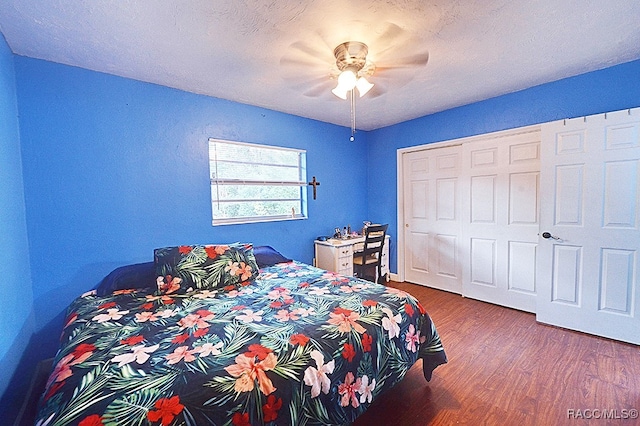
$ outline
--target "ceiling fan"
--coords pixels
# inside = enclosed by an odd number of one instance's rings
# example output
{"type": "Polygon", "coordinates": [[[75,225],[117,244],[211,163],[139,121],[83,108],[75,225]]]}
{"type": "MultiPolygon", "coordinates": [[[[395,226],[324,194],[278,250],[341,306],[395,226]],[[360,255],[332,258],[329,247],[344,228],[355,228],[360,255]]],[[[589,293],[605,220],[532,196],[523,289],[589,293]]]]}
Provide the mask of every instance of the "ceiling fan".
{"type": "Polygon", "coordinates": [[[351,136],[350,140],[354,141],[355,125],[355,91],[361,97],[368,93],[367,98],[374,98],[382,95],[388,91],[400,88],[412,80],[416,72],[427,64],[429,57],[428,51],[421,46],[420,40],[398,26],[390,22],[372,25],[361,22],[349,23],[347,33],[326,35],[318,31],[309,35],[304,41],[299,41],[291,44],[280,61],[283,76],[294,90],[302,92],[303,95],[314,98],[337,97],[351,102],[351,136]]]}
{"type": "Polygon", "coordinates": [[[349,41],[340,44],[334,50],[334,55],[336,59],[336,65],[340,73],[337,78],[338,84],[332,91],[333,94],[342,99],[346,100],[349,91],[357,89],[360,97],[364,96],[374,85],[367,80],[367,77],[372,75],[375,70],[375,65],[371,62],[367,60],[368,46],[362,42],[354,41],[349,41]]]}
{"type": "Polygon", "coordinates": [[[293,89],[308,97],[331,97],[331,93],[343,99],[347,99],[348,92],[355,87],[361,97],[368,93],[367,98],[374,98],[392,90],[403,86],[413,79],[415,73],[427,64],[429,55],[419,39],[397,25],[389,22],[372,24],[356,21],[347,24],[348,30],[334,34],[318,31],[308,34],[305,38],[290,45],[280,61],[283,76],[293,89]]]}

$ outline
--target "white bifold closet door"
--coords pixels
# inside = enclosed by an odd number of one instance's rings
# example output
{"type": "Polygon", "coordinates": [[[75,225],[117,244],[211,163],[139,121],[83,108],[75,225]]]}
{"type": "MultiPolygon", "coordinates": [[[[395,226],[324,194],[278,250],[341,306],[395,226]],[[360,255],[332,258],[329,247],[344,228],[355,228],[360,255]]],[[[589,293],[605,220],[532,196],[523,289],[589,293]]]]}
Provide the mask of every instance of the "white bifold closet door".
{"type": "Polygon", "coordinates": [[[535,312],[536,302],[536,257],[538,241],[540,188],[539,182],[540,154],[540,128],[523,129],[521,133],[505,132],[463,145],[462,192],[463,196],[462,233],[464,248],[462,290],[464,296],[530,312],[535,312]]]}
{"type": "Polygon", "coordinates": [[[539,190],[539,127],[496,134],[453,146],[429,148],[403,153],[404,273],[407,281],[457,293],[470,297],[531,312],[535,311],[535,270],[538,224],[539,190]]]}
{"type": "Polygon", "coordinates": [[[537,317],[538,321],[633,343],[640,344],[640,300],[639,267],[640,241],[639,218],[640,109],[634,109],[542,124],[541,186],[542,190],[540,234],[547,238],[541,238],[539,248],[537,317]]]}
{"type": "Polygon", "coordinates": [[[462,270],[460,251],[460,185],[461,145],[433,149],[428,149],[404,153],[402,158],[404,222],[404,273],[407,281],[461,294],[462,270]]]}

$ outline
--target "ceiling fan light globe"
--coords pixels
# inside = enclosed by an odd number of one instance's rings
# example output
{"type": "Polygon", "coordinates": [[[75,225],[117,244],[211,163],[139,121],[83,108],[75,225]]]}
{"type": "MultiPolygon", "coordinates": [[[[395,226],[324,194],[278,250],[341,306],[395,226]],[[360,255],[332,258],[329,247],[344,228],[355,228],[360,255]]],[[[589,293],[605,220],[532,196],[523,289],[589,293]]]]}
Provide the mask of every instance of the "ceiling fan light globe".
{"type": "Polygon", "coordinates": [[[356,85],[357,90],[358,88],[359,96],[361,97],[365,95],[370,89],[374,87],[374,84],[369,82],[368,81],[365,77],[361,77],[357,80],[356,85]]]}
{"type": "Polygon", "coordinates": [[[332,93],[336,96],[346,101],[347,97],[348,90],[344,90],[340,87],[339,83],[338,86],[333,89],[332,88],[332,93]]]}
{"type": "Polygon", "coordinates": [[[356,85],[357,81],[357,77],[355,73],[351,70],[347,69],[340,73],[338,77],[338,87],[339,87],[346,92],[353,89],[356,85]]]}

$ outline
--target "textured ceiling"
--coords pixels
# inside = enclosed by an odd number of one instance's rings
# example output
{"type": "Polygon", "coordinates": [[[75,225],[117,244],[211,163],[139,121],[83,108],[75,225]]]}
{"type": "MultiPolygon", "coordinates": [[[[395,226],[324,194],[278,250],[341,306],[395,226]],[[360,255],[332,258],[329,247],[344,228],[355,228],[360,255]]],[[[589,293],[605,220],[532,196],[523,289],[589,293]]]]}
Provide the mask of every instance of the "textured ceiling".
{"type": "Polygon", "coordinates": [[[294,114],[349,127],[349,103],[332,95],[329,90],[335,85],[333,48],[343,41],[354,40],[369,44],[369,57],[378,67],[370,81],[376,84],[376,90],[357,101],[357,128],[371,130],[476,101],[640,58],[640,0],[585,1],[581,0],[537,0],[523,1],[493,0],[460,1],[408,0],[327,0],[293,1],[271,0],[73,0],[1,0],[0,5],[0,28],[14,54],[57,62],[294,114]],[[428,54],[427,65],[410,65],[415,57],[428,54]]]}

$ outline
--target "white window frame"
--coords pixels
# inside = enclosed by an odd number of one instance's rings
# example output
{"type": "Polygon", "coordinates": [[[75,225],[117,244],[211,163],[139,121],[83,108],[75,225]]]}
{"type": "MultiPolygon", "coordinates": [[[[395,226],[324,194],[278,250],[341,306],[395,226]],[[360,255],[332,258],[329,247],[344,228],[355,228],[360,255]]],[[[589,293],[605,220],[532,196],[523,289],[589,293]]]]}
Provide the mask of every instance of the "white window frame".
{"type": "MultiPolygon", "coordinates": [[[[306,150],[267,145],[210,138],[208,143],[209,153],[212,219],[212,226],[234,224],[307,219],[306,150]],[[285,152],[296,152],[298,161],[296,165],[292,164],[288,167],[297,167],[299,179],[295,181],[285,180],[274,180],[252,179],[250,175],[245,176],[241,179],[219,178],[216,169],[218,162],[216,155],[216,148],[219,144],[226,146],[232,145],[248,147],[254,147],[261,150],[268,149],[285,152]],[[270,201],[294,201],[299,202],[300,209],[289,214],[277,215],[266,215],[239,217],[215,217],[216,211],[216,204],[225,203],[224,199],[220,199],[219,187],[223,185],[240,185],[289,186],[299,186],[299,198],[282,200],[264,199],[270,201]],[[214,199],[214,192],[218,194],[218,199],[214,199]]],[[[239,164],[245,163],[249,171],[253,165],[270,166],[268,164],[238,160],[239,164]]],[[[259,199],[240,200],[234,199],[228,202],[247,201],[259,201],[259,199]]],[[[282,165],[273,165],[273,167],[282,167],[282,165]]]]}

